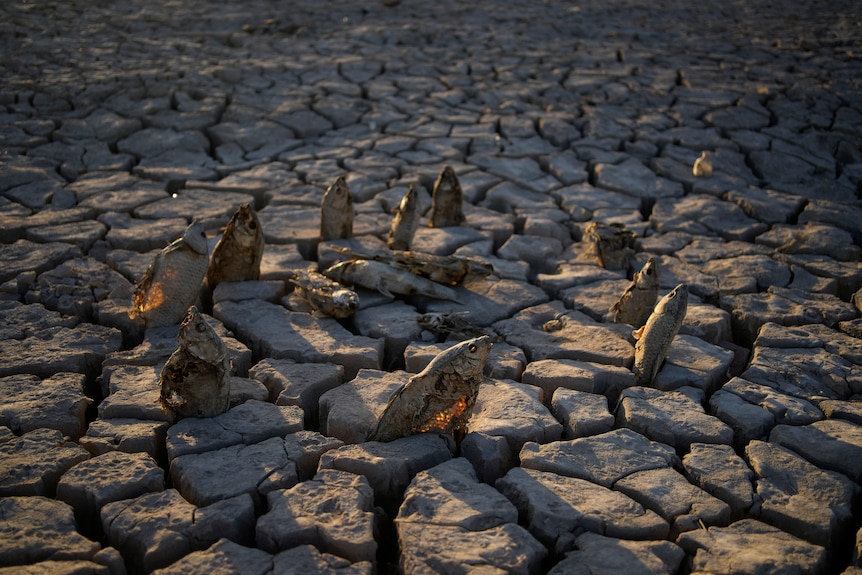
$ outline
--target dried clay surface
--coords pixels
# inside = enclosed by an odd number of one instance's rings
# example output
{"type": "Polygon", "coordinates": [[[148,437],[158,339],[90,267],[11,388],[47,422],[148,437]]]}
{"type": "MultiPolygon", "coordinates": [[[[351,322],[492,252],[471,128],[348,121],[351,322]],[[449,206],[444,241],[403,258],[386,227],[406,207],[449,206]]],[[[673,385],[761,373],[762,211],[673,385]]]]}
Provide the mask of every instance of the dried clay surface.
{"type": "Polygon", "coordinates": [[[862,3],[850,1],[588,0],[573,2],[371,0],[65,2],[0,1],[0,574],[518,574],[861,573],[862,564],[862,3]]]}

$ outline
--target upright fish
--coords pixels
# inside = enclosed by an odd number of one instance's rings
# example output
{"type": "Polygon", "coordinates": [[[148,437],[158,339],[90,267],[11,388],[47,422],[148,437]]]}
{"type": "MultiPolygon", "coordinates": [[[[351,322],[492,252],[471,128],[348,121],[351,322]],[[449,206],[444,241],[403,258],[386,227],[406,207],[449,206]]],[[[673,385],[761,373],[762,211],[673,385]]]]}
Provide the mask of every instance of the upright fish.
{"type": "Polygon", "coordinates": [[[324,194],[321,204],[320,219],[320,240],[325,241],[350,238],[353,234],[354,213],[352,196],[344,176],[339,176],[324,194]]]}
{"type": "Polygon", "coordinates": [[[408,381],[389,401],[375,429],[369,436],[368,441],[389,441],[412,434],[427,432],[450,434],[466,430],[480,386],[484,382],[483,370],[492,345],[491,337],[481,336],[457,344],[438,354],[423,371],[411,377],[408,381]]]}
{"type": "Polygon", "coordinates": [[[193,304],[198,296],[209,262],[206,238],[202,224],[193,222],[186,230],[181,238],[177,239],[158,253],[134,288],[133,307],[129,316],[142,318],[148,327],[172,325],[178,324],[184,317],[189,306],[193,304]]]}
{"type": "Polygon", "coordinates": [[[388,235],[387,246],[393,250],[409,250],[420,219],[418,193],[412,183],[405,194],[398,208],[388,235]]]}
{"type": "Polygon", "coordinates": [[[686,284],[679,284],[668,294],[660,300],[644,326],[635,331],[632,335],[636,338],[634,366],[632,370],[636,377],[637,385],[650,385],[654,380],[674,338],[678,332],[686,315],[688,298],[688,292],[686,284]]]}
{"type": "Polygon", "coordinates": [[[433,188],[431,214],[429,226],[434,227],[459,226],[466,220],[463,210],[463,193],[458,179],[453,169],[449,166],[445,166],[438,177],[433,188]]]}
{"type": "Polygon", "coordinates": [[[615,323],[626,323],[638,328],[644,325],[652,312],[656,302],[660,280],[660,269],[658,261],[654,258],[650,257],[639,272],[635,272],[633,279],[620,298],[610,309],[615,323]]]}
{"type": "Polygon", "coordinates": [[[394,293],[405,295],[424,295],[431,298],[448,300],[458,302],[457,293],[452,289],[425,278],[404,270],[392,267],[384,263],[372,260],[346,260],[338,263],[323,271],[323,275],[342,284],[356,285],[375,290],[388,297],[394,298],[394,293]]]}
{"type": "Polygon", "coordinates": [[[230,376],[231,364],[227,347],[195,306],[191,306],[180,327],[178,338],[178,347],[167,361],[160,375],[160,399],[163,406],[178,418],[189,417],[212,417],[228,410],[230,401],[230,376]]]}
{"type": "Polygon", "coordinates": [[[630,266],[630,258],[633,253],[633,247],[636,235],[632,230],[627,230],[623,224],[617,223],[606,224],[601,222],[590,222],[585,231],[585,239],[590,242],[598,264],[608,269],[617,270],[628,270],[630,266]]]}
{"type": "Polygon", "coordinates": [[[259,279],[261,262],[264,250],[264,235],[258,216],[250,204],[246,203],[239,206],[228,222],[221,237],[214,248],[206,274],[206,286],[211,292],[221,282],[233,282],[255,280],[259,279]]]}
{"type": "Polygon", "coordinates": [[[296,271],[290,280],[297,288],[299,293],[309,304],[314,310],[325,315],[341,319],[353,315],[359,307],[359,298],[355,292],[317,272],[296,271]]]}

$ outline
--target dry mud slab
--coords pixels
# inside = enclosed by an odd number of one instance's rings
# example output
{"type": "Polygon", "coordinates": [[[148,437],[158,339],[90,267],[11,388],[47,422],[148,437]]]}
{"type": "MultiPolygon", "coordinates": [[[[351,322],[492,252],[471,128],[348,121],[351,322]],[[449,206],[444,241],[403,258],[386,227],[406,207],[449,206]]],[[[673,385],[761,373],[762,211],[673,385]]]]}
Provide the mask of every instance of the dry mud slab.
{"type": "Polygon", "coordinates": [[[633,2],[279,2],[73,2],[0,4],[0,531],[0,573],[148,573],[517,574],[862,573],[862,137],[862,9],[857,1],[633,2]],[[259,281],[221,284],[202,308],[231,355],[231,409],[218,417],[175,421],[159,406],[158,373],[176,346],[177,326],[149,329],[128,315],[134,285],[158,251],[179,236],[194,217],[205,225],[211,251],[229,217],[244,202],[256,207],[266,240],[259,281]],[[421,214],[412,248],[429,254],[470,256],[492,265],[497,273],[455,286],[456,302],[359,290],[360,310],[339,321],[313,313],[288,280],[294,271],[321,271],[341,258],[337,248],[384,249],[394,215],[411,185],[421,214]],[[393,392],[464,334],[434,334],[416,321],[426,313],[452,313],[496,337],[466,436],[460,442],[427,433],[383,443],[365,441],[393,392]],[[661,265],[660,297],[682,282],[690,292],[687,315],[652,386],[635,384],[633,326],[611,323],[610,309],[649,257],[661,265]],[[320,242],[320,206],[325,190],[342,175],[353,196],[354,238],[320,242]],[[462,225],[430,228],[433,184],[446,165],[458,176],[464,197],[462,225]],[[612,270],[598,264],[588,227],[592,224],[624,224],[632,240],[612,270]]]}

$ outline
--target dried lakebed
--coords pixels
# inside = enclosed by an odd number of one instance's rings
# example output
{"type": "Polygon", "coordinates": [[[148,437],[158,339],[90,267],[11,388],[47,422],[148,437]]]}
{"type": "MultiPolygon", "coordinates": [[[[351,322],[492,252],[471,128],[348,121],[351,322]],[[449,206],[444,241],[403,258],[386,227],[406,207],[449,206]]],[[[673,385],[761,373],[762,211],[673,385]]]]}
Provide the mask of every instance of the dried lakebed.
{"type": "Polygon", "coordinates": [[[859,5],[801,1],[794,12],[757,0],[729,9],[715,2],[594,3],[326,3],[225,2],[218,10],[193,0],[181,3],[5,3],[0,13],[0,322],[0,573],[10,573],[545,573],[858,573],[862,569],[859,500],[862,479],[862,179],[859,5]],[[159,404],[158,374],[177,345],[177,325],[147,329],[129,317],[134,285],[155,255],[197,218],[207,231],[209,251],[233,213],[245,202],[255,206],[266,238],[259,281],[220,284],[202,310],[231,357],[231,408],[216,417],[172,421],[159,404]],[[497,271],[453,287],[456,301],[359,291],[359,309],[345,320],[315,315],[290,280],[296,271],[322,271],[343,257],[339,249],[383,250],[396,210],[412,184],[420,214],[411,250],[479,259],[497,271]],[[427,315],[453,312],[495,337],[466,436],[457,444],[434,433],[367,442],[392,394],[464,334],[445,339],[428,330],[427,315]],[[685,320],[651,386],[636,385],[632,326],[613,322],[611,309],[650,257],[661,267],[660,298],[683,282],[690,292],[685,320]],[[325,191],[341,176],[352,195],[353,239],[320,241],[320,207],[325,191]],[[432,186],[447,165],[463,188],[463,213],[431,228],[432,186]],[[624,224],[627,270],[598,262],[590,240],[597,224],[624,224]]]}

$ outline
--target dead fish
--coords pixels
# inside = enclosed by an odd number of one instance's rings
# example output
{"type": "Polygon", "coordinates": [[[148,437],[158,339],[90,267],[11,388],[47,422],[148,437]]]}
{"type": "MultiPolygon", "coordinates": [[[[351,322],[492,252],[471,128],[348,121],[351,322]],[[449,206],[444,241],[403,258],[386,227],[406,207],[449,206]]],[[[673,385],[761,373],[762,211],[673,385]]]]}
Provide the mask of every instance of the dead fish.
{"type": "Polygon", "coordinates": [[[420,219],[418,194],[414,186],[411,184],[401,201],[389,232],[387,245],[390,249],[397,250],[409,250],[420,219]]]}
{"type": "Polygon", "coordinates": [[[438,354],[423,371],[411,377],[405,385],[390,399],[375,429],[369,436],[369,441],[389,441],[412,434],[430,432],[453,435],[456,431],[464,431],[471,415],[478,393],[480,384],[484,381],[483,370],[492,345],[491,337],[481,336],[457,344],[438,354]]]}
{"type": "Polygon", "coordinates": [[[423,328],[433,332],[438,335],[446,336],[451,335],[463,339],[479,337],[485,335],[494,337],[487,330],[472,323],[463,317],[463,313],[449,312],[445,313],[427,313],[419,316],[416,320],[419,325],[423,328]]]}
{"type": "Polygon", "coordinates": [[[658,261],[650,257],[639,272],[635,272],[631,283],[622,294],[620,298],[610,309],[615,323],[626,323],[638,327],[643,326],[651,314],[656,302],[660,280],[660,270],[658,261]]]}
{"type": "Polygon", "coordinates": [[[637,340],[635,347],[635,358],[632,370],[636,377],[637,385],[650,385],[656,376],[674,338],[679,330],[687,311],[688,292],[686,284],[679,284],[668,294],[660,300],[644,326],[632,333],[637,340]]]}
{"type": "Polygon", "coordinates": [[[359,285],[366,288],[376,290],[386,296],[394,298],[393,293],[404,295],[411,295],[418,294],[437,299],[442,299],[460,303],[454,290],[450,288],[404,270],[398,269],[381,262],[370,260],[347,260],[334,265],[322,272],[326,277],[347,285],[359,285]]]}
{"type": "Polygon", "coordinates": [[[160,400],[163,406],[177,417],[212,417],[228,410],[230,401],[230,378],[231,364],[228,350],[225,344],[195,306],[191,306],[180,327],[178,338],[178,347],[168,359],[160,375],[160,400]]]}
{"type": "Polygon", "coordinates": [[[713,172],[713,165],[711,160],[711,156],[707,151],[703,151],[701,155],[696,159],[693,165],[692,172],[695,177],[710,177],[713,172]]]}
{"type": "Polygon", "coordinates": [[[393,267],[406,270],[437,282],[452,285],[456,285],[463,282],[468,275],[483,277],[494,273],[494,268],[489,264],[468,258],[456,256],[442,256],[413,251],[395,250],[378,250],[366,252],[345,247],[336,249],[340,252],[354,258],[378,261],[385,263],[393,267]]]}
{"type": "Polygon", "coordinates": [[[214,248],[206,275],[206,286],[211,292],[221,282],[233,282],[257,280],[260,276],[260,266],[264,250],[264,234],[258,217],[251,205],[246,203],[239,206],[228,222],[221,237],[214,248]]]}
{"type": "Polygon", "coordinates": [[[598,264],[608,269],[628,270],[630,266],[630,258],[633,253],[633,248],[636,237],[635,233],[626,229],[624,225],[619,223],[606,224],[601,222],[590,222],[585,231],[585,238],[592,243],[594,253],[597,259],[598,264]]]}
{"type": "Polygon", "coordinates": [[[340,319],[353,315],[359,307],[359,299],[357,293],[339,283],[328,278],[320,273],[296,271],[290,282],[296,286],[301,296],[308,301],[309,305],[316,311],[325,315],[340,319]]]}
{"type": "Polygon", "coordinates": [[[564,329],[568,323],[568,317],[563,313],[557,313],[553,318],[543,323],[542,327],[542,331],[548,333],[552,333],[564,329]]]}
{"type": "Polygon", "coordinates": [[[454,170],[449,166],[445,166],[438,177],[433,188],[431,214],[429,226],[434,227],[460,226],[466,220],[463,210],[463,192],[454,170]]]}
{"type": "Polygon", "coordinates": [[[353,236],[353,229],[354,213],[352,197],[344,176],[339,176],[327,190],[322,198],[320,217],[320,240],[325,241],[349,238],[353,236]]]}
{"type": "Polygon", "coordinates": [[[182,320],[187,310],[196,300],[207,270],[209,260],[206,239],[203,226],[197,223],[192,223],[181,237],[163,249],[156,255],[144,274],[136,284],[134,291],[133,308],[129,315],[133,318],[139,317],[145,320],[148,327],[174,325],[182,320]]]}

